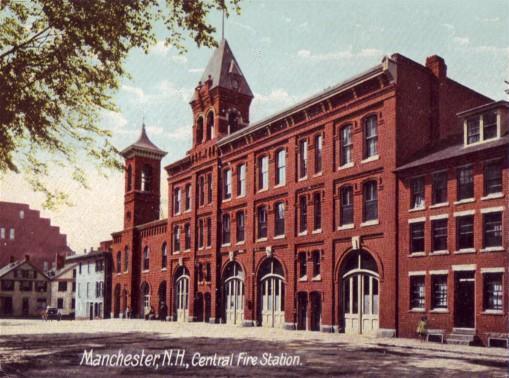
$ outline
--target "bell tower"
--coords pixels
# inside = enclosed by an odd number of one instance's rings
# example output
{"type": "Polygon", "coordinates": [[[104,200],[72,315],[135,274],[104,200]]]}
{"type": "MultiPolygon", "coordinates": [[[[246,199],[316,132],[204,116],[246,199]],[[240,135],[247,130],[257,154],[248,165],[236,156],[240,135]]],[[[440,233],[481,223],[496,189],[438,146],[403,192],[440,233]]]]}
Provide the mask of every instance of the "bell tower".
{"type": "Polygon", "coordinates": [[[218,47],[214,52],[195,90],[190,102],[193,112],[194,119],[193,128],[193,148],[199,148],[203,145],[208,147],[211,142],[233,133],[243,128],[249,124],[249,110],[253,94],[226,39],[222,39],[218,47]]]}
{"type": "Polygon", "coordinates": [[[145,124],[143,124],[140,137],[135,143],[127,147],[120,154],[125,158],[125,185],[124,208],[124,229],[128,229],[138,225],[159,219],[160,203],[160,190],[161,160],[167,153],[159,148],[151,142],[146,133],[145,124]]]}

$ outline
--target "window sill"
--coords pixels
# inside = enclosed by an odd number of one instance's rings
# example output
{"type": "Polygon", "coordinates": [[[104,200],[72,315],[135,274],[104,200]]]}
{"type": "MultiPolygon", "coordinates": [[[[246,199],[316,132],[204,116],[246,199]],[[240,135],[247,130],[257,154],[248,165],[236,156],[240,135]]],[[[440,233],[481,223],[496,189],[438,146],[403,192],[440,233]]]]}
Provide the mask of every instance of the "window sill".
{"type": "Polygon", "coordinates": [[[448,255],[449,253],[449,251],[447,250],[439,250],[437,251],[432,251],[430,254],[430,256],[437,255],[448,255]]]}
{"type": "Polygon", "coordinates": [[[211,249],[213,247],[210,246],[206,246],[205,250],[206,249],[211,249]]]}
{"type": "Polygon", "coordinates": [[[341,170],[354,167],[356,165],[352,162],[348,163],[347,163],[338,167],[338,170],[341,170]]]}
{"type": "Polygon", "coordinates": [[[370,162],[379,160],[380,158],[381,157],[377,154],[372,156],[371,156],[362,160],[361,163],[362,164],[370,162]]]}
{"type": "Polygon", "coordinates": [[[191,210],[190,207],[188,210],[187,208],[184,212],[184,213],[188,213],[192,211],[191,210]]]}
{"type": "Polygon", "coordinates": [[[409,257],[419,257],[426,256],[426,252],[414,252],[410,254],[409,257]]]}
{"type": "Polygon", "coordinates": [[[498,247],[491,247],[483,248],[479,251],[484,252],[500,252],[505,251],[504,247],[500,246],[496,246],[498,247]]]}
{"type": "Polygon", "coordinates": [[[148,273],[149,271],[149,269],[145,269],[147,270],[142,270],[141,274],[142,273],[148,273]]]}
{"type": "Polygon", "coordinates": [[[191,251],[191,249],[186,249],[185,248],[184,253],[187,253],[191,251]]]}
{"type": "Polygon", "coordinates": [[[480,313],[483,315],[504,315],[504,311],[500,310],[485,310],[480,313]]]}
{"type": "Polygon", "coordinates": [[[408,210],[409,213],[414,212],[416,212],[426,210],[426,207],[423,207],[419,208],[412,208],[408,210]]]}
{"type": "Polygon", "coordinates": [[[305,236],[309,233],[306,231],[302,231],[304,232],[300,232],[299,231],[298,236],[305,236]]]}
{"type": "Polygon", "coordinates": [[[166,272],[167,270],[167,268],[162,268],[161,270],[162,272],[166,272]]]}
{"type": "Polygon", "coordinates": [[[433,204],[429,206],[430,209],[441,208],[441,207],[445,207],[449,206],[449,202],[443,202],[441,203],[433,204]]]}
{"type": "Polygon", "coordinates": [[[202,247],[198,247],[199,252],[200,251],[204,249],[203,245],[202,247]]]}
{"type": "Polygon", "coordinates": [[[464,248],[466,249],[461,249],[454,252],[454,254],[466,254],[475,253],[476,251],[476,249],[474,248],[464,248]]]}
{"type": "Polygon", "coordinates": [[[231,243],[225,243],[220,246],[222,247],[230,247],[231,245],[231,243]]]}
{"type": "Polygon", "coordinates": [[[307,281],[307,275],[300,277],[298,281],[300,282],[304,282],[307,281]]]}
{"type": "Polygon", "coordinates": [[[257,193],[260,193],[268,191],[268,187],[264,187],[266,188],[262,188],[257,191],[257,193]]]}
{"type": "Polygon", "coordinates": [[[313,229],[312,234],[317,234],[322,233],[322,229],[321,228],[319,229],[314,230],[313,229]]]}
{"type": "Polygon", "coordinates": [[[374,226],[379,224],[379,220],[377,218],[376,220],[372,220],[361,223],[360,226],[363,227],[374,226]]]}
{"type": "Polygon", "coordinates": [[[321,171],[316,173],[312,176],[314,177],[318,177],[323,175],[323,171],[321,171]]]}
{"type": "Polygon", "coordinates": [[[486,196],[481,197],[482,202],[483,201],[487,200],[496,199],[504,198],[504,194],[502,193],[494,193],[486,196]]]}
{"type": "Polygon", "coordinates": [[[173,254],[177,255],[181,253],[181,251],[174,251],[173,254]]]}
{"type": "Polygon", "coordinates": [[[264,242],[268,240],[268,238],[266,237],[262,237],[264,238],[260,238],[256,239],[256,242],[264,242]]]}
{"type": "Polygon", "coordinates": [[[237,195],[237,197],[235,198],[240,199],[244,198],[247,196],[244,194],[240,194],[242,195],[237,195]]]}
{"type": "Polygon", "coordinates": [[[320,281],[322,280],[321,275],[318,275],[312,278],[312,280],[313,282],[320,281]]]}
{"type": "Polygon", "coordinates": [[[308,179],[307,174],[306,176],[298,178],[298,182],[307,180],[308,179]]]}
{"type": "Polygon", "coordinates": [[[231,196],[230,198],[226,198],[222,199],[222,203],[228,202],[231,201],[231,196]]]}
{"type": "Polygon", "coordinates": [[[285,238],[285,235],[277,235],[272,238],[274,239],[281,239],[285,238]]]}
{"type": "Polygon", "coordinates": [[[283,187],[287,184],[285,183],[281,183],[276,185],[275,184],[274,189],[283,187]]]}
{"type": "Polygon", "coordinates": [[[409,310],[409,312],[418,313],[424,313],[425,311],[425,309],[423,308],[413,308],[409,310]]]}
{"type": "Polygon", "coordinates": [[[241,241],[239,241],[235,244],[238,245],[244,245],[245,243],[245,241],[243,240],[241,241]]]}
{"type": "Polygon", "coordinates": [[[449,312],[450,311],[446,308],[442,309],[443,308],[438,308],[436,309],[432,309],[431,308],[430,313],[437,313],[448,314],[449,312]]]}
{"type": "Polygon", "coordinates": [[[459,205],[469,203],[475,202],[475,199],[473,198],[469,198],[460,200],[454,202],[454,205],[459,205]]]}
{"type": "Polygon", "coordinates": [[[348,224],[342,225],[337,227],[337,230],[345,230],[352,229],[354,228],[354,224],[352,223],[353,224],[348,224]]]}

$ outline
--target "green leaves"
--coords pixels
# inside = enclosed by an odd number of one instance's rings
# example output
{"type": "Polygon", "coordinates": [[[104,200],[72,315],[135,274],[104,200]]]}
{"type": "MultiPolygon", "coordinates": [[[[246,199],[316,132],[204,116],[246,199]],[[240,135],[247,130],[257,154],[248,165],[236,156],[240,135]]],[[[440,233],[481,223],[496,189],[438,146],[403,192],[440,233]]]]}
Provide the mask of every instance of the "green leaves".
{"type": "MultiPolygon", "coordinates": [[[[122,169],[117,150],[109,143],[111,135],[97,124],[100,111],[116,109],[111,96],[118,89],[121,77],[126,75],[123,65],[130,50],[140,48],[146,52],[157,41],[152,27],[157,22],[164,22],[168,32],[166,41],[184,52],[183,38],[190,36],[198,46],[217,46],[214,36],[215,28],[206,20],[212,10],[228,10],[224,0],[126,0],[119,1],[103,0],[86,1],[76,0],[34,0],[27,2],[16,0],[3,0],[0,4],[0,123],[0,172],[22,172],[34,190],[46,194],[46,207],[68,202],[67,194],[47,189],[43,179],[52,163],[59,163],[71,169],[73,179],[86,188],[85,172],[79,167],[82,157],[94,162],[98,169],[122,169]]],[[[231,0],[227,7],[239,13],[239,0],[231,0]]]]}

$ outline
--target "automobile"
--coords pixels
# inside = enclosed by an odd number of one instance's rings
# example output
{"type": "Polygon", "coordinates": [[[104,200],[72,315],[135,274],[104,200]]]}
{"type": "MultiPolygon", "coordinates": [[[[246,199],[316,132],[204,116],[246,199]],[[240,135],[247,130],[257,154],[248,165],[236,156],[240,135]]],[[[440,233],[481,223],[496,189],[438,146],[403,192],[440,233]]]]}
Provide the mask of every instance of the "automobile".
{"type": "Polygon", "coordinates": [[[45,320],[56,320],[60,321],[62,317],[61,313],[60,312],[57,308],[53,307],[48,307],[46,310],[45,316],[45,320]]]}

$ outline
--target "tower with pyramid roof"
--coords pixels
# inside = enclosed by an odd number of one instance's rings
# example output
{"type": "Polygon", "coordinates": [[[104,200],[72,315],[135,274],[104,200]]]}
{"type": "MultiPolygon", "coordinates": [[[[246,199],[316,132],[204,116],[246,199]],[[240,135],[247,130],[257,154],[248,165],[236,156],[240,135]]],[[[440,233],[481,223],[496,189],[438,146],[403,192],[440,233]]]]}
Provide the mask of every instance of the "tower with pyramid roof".
{"type": "Polygon", "coordinates": [[[248,125],[249,121],[249,108],[253,98],[253,94],[226,39],[223,39],[213,54],[195,90],[190,103],[193,111],[194,120],[193,125],[193,147],[198,149],[202,146],[209,147],[211,143],[248,125]]]}
{"type": "Polygon", "coordinates": [[[125,160],[125,185],[124,208],[124,229],[128,229],[138,225],[159,219],[160,201],[160,182],[161,160],[167,153],[159,148],[148,138],[146,131],[145,124],[143,124],[140,136],[136,142],[124,149],[121,153],[125,160]]]}

